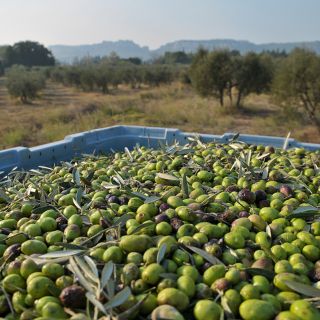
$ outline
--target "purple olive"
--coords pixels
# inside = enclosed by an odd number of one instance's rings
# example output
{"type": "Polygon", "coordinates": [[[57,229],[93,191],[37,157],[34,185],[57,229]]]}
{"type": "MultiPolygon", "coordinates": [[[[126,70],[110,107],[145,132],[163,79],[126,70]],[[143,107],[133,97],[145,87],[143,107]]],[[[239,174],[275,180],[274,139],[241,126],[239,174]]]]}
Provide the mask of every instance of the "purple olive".
{"type": "Polygon", "coordinates": [[[242,190],[238,193],[238,195],[239,199],[246,202],[250,204],[253,204],[255,201],[255,193],[252,192],[248,189],[244,189],[242,190]]]}
{"type": "Polygon", "coordinates": [[[159,207],[159,212],[161,213],[165,211],[171,207],[166,203],[162,203],[159,207]]]}
{"type": "Polygon", "coordinates": [[[123,196],[119,197],[120,204],[119,202],[120,205],[124,205],[128,204],[129,198],[126,196],[123,196]]]}
{"type": "Polygon", "coordinates": [[[250,214],[246,211],[240,211],[238,214],[239,218],[242,218],[250,216],[248,215],[250,214]]]}
{"type": "Polygon", "coordinates": [[[260,202],[259,200],[258,206],[259,208],[268,207],[270,206],[270,204],[269,200],[261,200],[260,202]]]}
{"type": "Polygon", "coordinates": [[[155,221],[157,224],[161,222],[170,222],[170,220],[168,216],[164,213],[160,213],[162,214],[157,214],[159,215],[155,216],[155,221]]]}
{"type": "Polygon", "coordinates": [[[1,234],[8,235],[12,232],[11,231],[9,228],[1,228],[0,231],[1,234]]]}
{"type": "Polygon", "coordinates": [[[265,200],[267,199],[267,195],[265,191],[263,190],[258,190],[255,192],[256,200],[257,205],[261,200],[265,200]]]}
{"type": "Polygon", "coordinates": [[[102,202],[96,201],[95,200],[92,204],[92,208],[101,209],[106,209],[106,204],[102,202]]]}
{"type": "Polygon", "coordinates": [[[113,203],[120,204],[120,201],[118,197],[113,195],[112,195],[108,198],[107,202],[109,203],[113,203]]]}
{"type": "Polygon", "coordinates": [[[205,262],[202,266],[201,268],[202,270],[200,271],[204,272],[205,271],[213,265],[209,262],[205,262]]]}

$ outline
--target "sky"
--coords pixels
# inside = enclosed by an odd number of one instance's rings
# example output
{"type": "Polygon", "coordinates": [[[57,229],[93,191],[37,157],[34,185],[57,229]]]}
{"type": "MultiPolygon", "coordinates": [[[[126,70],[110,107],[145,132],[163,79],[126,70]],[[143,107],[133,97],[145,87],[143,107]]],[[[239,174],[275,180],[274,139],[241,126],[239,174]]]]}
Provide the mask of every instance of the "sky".
{"type": "Polygon", "coordinates": [[[46,45],[63,44],[85,44],[98,43],[104,40],[132,40],[141,45],[145,45],[154,49],[165,43],[183,39],[226,39],[247,40],[257,43],[307,41],[320,40],[320,0],[0,0],[0,44],[12,44],[18,41],[29,40],[37,41],[46,45]]]}

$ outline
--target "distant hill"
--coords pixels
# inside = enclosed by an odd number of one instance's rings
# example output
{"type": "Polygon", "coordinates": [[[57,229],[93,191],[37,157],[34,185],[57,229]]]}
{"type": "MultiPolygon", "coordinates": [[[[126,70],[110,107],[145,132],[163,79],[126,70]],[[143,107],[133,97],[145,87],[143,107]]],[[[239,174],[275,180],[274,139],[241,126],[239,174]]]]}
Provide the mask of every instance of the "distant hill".
{"type": "Polygon", "coordinates": [[[122,58],[138,57],[144,60],[150,59],[150,51],[148,47],[142,47],[132,41],[126,40],[122,40],[118,41],[104,41],[100,43],[96,44],[78,45],[57,45],[49,46],[49,48],[52,52],[58,61],[65,63],[72,63],[75,59],[79,59],[90,56],[95,57],[99,56],[101,57],[110,55],[110,53],[115,52],[122,58]]]}
{"type": "Polygon", "coordinates": [[[141,46],[130,40],[110,41],[103,41],[103,43],[82,45],[53,45],[48,47],[53,53],[57,60],[64,63],[71,63],[76,59],[80,59],[89,56],[94,57],[98,56],[102,57],[108,55],[112,52],[116,52],[121,58],[138,57],[144,60],[148,60],[154,57],[160,56],[166,52],[183,51],[188,52],[186,53],[196,52],[199,47],[202,47],[211,50],[222,48],[227,48],[231,50],[237,50],[241,53],[245,53],[249,51],[260,52],[268,50],[276,50],[289,52],[297,47],[303,47],[311,49],[320,54],[320,41],[281,43],[276,43],[256,44],[248,41],[227,39],[215,39],[211,40],[181,40],[168,43],[161,46],[157,49],[151,50],[146,46],[141,46]]]}

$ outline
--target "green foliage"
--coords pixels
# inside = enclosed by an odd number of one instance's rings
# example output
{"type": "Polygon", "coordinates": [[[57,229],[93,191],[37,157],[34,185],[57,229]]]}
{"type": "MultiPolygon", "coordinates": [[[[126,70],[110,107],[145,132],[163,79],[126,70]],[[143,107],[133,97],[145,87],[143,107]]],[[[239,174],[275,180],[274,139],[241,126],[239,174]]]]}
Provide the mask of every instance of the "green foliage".
{"type": "Polygon", "coordinates": [[[243,56],[239,56],[235,58],[234,63],[233,70],[234,68],[233,74],[234,78],[233,85],[237,90],[237,97],[236,106],[239,107],[241,103],[241,99],[251,93],[255,93],[259,94],[267,90],[271,82],[272,78],[272,70],[270,66],[265,59],[263,59],[258,55],[254,53],[249,53],[243,56]]]}
{"type": "Polygon", "coordinates": [[[80,88],[85,91],[89,91],[98,90],[105,94],[109,93],[110,87],[117,88],[119,84],[127,84],[133,88],[139,88],[143,84],[153,87],[163,84],[168,84],[178,77],[180,68],[174,66],[154,64],[142,64],[136,59],[121,59],[114,54],[110,56],[102,59],[86,59],[75,65],[69,66],[61,66],[50,69],[49,76],[54,81],[80,88]]]}
{"type": "Polygon", "coordinates": [[[209,53],[201,48],[196,55],[190,68],[190,74],[192,83],[198,93],[203,96],[213,96],[218,98],[222,107],[224,103],[224,92],[226,88],[231,86],[232,78],[232,61],[230,52],[226,50],[219,50],[209,53]]]}
{"type": "Polygon", "coordinates": [[[26,67],[22,66],[13,66],[7,73],[6,85],[8,90],[9,94],[14,97],[20,98],[21,102],[26,103],[31,100],[37,97],[38,93],[41,89],[45,87],[45,79],[41,71],[27,69],[26,67]]]}
{"type": "Polygon", "coordinates": [[[18,65],[22,65],[30,67],[33,66],[51,66],[55,64],[55,60],[51,52],[45,47],[37,42],[25,41],[16,43],[12,46],[7,46],[2,54],[3,58],[6,68],[16,64],[18,65]]]}
{"type": "Polygon", "coordinates": [[[305,49],[295,49],[284,61],[276,73],[273,85],[273,91],[279,102],[286,106],[289,105],[296,108],[302,108],[309,118],[317,127],[320,132],[320,57],[313,52],[305,49]]]}
{"type": "Polygon", "coordinates": [[[195,56],[190,68],[190,75],[192,84],[198,93],[203,96],[213,96],[219,99],[221,107],[224,105],[224,97],[227,93],[231,105],[233,105],[233,91],[237,91],[236,107],[240,106],[242,98],[251,93],[259,93],[268,88],[272,78],[272,64],[270,64],[266,56],[263,57],[254,53],[249,53],[243,56],[236,52],[231,52],[227,50],[217,50],[209,53],[201,48],[195,56]]]}
{"type": "Polygon", "coordinates": [[[192,54],[188,54],[182,51],[177,51],[175,52],[165,52],[165,54],[155,60],[155,63],[166,64],[190,64],[192,61],[192,54]]]}

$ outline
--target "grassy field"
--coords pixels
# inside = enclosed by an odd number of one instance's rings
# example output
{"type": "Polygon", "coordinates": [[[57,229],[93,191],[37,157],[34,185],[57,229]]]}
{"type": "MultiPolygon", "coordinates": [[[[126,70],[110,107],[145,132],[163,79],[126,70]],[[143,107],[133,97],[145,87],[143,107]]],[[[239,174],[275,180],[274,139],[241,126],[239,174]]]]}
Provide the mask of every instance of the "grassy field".
{"type": "Polygon", "coordinates": [[[185,87],[179,84],[157,88],[146,88],[138,90],[132,90],[128,88],[121,88],[108,95],[84,92],[52,83],[48,83],[47,88],[42,92],[40,97],[31,104],[24,105],[16,100],[10,98],[4,85],[4,79],[0,77],[0,149],[23,145],[24,146],[32,146],[61,139],[68,134],[96,128],[120,124],[128,124],[172,127],[195,132],[218,134],[226,132],[235,132],[264,135],[285,136],[291,130],[291,137],[303,141],[320,143],[320,138],[315,128],[299,114],[293,110],[289,114],[271,102],[270,96],[264,95],[248,97],[245,101],[245,106],[238,112],[225,108],[221,108],[215,100],[199,98],[189,87],[185,87]]]}

